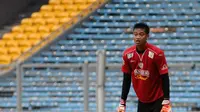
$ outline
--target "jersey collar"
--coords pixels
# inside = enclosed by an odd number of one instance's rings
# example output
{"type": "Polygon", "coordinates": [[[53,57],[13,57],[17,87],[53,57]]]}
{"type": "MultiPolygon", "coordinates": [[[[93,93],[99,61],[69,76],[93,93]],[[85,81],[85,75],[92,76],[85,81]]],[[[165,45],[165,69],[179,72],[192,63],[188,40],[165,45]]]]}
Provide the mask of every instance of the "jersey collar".
{"type": "Polygon", "coordinates": [[[136,51],[139,53],[144,53],[145,51],[149,46],[149,44],[147,42],[145,45],[145,49],[142,51],[138,51],[137,48],[136,46],[136,51]]]}

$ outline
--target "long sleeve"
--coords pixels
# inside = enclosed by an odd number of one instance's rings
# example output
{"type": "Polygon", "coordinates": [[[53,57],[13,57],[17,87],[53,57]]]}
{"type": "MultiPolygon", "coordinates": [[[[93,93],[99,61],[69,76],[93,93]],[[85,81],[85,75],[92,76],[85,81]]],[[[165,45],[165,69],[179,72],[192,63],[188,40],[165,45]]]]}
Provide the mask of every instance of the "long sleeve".
{"type": "Polygon", "coordinates": [[[123,78],[122,91],[121,96],[121,100],[122,98],[125,102],[126,100],[130,89],[131,81],[131,75],[127,73],[124,73],[123,78]]]}
{"type": "Polygon", "coordinates": [[[162,77],[162,84],[164,96],[164,99],[169,99],[170,97],[170,86],[168,73],[166,74],[161,75],[162,77]]]}

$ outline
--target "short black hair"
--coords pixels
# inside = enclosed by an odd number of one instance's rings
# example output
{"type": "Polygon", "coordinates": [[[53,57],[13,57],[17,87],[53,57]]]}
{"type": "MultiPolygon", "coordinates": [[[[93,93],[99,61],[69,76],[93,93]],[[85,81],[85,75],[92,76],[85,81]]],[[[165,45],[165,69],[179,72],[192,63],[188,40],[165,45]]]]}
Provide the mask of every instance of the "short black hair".
{"type": "Polygon", "coordinates": [[[146,34],[149,34],[149,30],[150,30],[149,26],[145,23],[139,22],[141,23],[136,23],[133,28],[133,32],[136,28],[139,28],[144,29],[144,30],[146,34]]]}

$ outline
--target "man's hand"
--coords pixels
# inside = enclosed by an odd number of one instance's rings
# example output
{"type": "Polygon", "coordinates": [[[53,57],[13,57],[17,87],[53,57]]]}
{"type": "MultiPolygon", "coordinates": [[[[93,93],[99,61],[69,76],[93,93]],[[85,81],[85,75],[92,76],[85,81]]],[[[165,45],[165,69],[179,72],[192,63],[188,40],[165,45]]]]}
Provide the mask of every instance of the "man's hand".
{"type": "Polygon", "coordinates": [[[125,112],[126,110],[126,101],[122,99],[121,98],[119,106],[117,108],[117,112],[125,112]]]}
{"type": "Polygon", "coordinates": [[[125,112],[126,108],[126,106],[124,105],[119,104],[118,109],[117,107],[117,112],[125,112]]]}
{"type": "Polygon", "coordinates": [[[172,112],[171,104],[169,100],[163,100],[162,105],[163,105],[161,111],[162,112],[172,112]]]}

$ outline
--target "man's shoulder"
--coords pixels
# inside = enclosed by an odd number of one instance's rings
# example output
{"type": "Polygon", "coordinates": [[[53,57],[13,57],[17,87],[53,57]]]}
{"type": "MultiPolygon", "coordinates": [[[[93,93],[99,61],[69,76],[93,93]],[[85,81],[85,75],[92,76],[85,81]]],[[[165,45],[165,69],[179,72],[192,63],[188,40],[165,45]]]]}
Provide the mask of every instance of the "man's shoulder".
{"type": "Polygon", "coordinates": [[[135,51],[136,50],[136,46],[134,45],[130,47],[129,47],[124,50],[123,55],[125,55],[135,51]]]}
{"type": "Polygon", "coordinates": [[[156,54],[164,53],[164,51],[155,45],[151,44],[148,44],[148,49],[156,54]]]}

